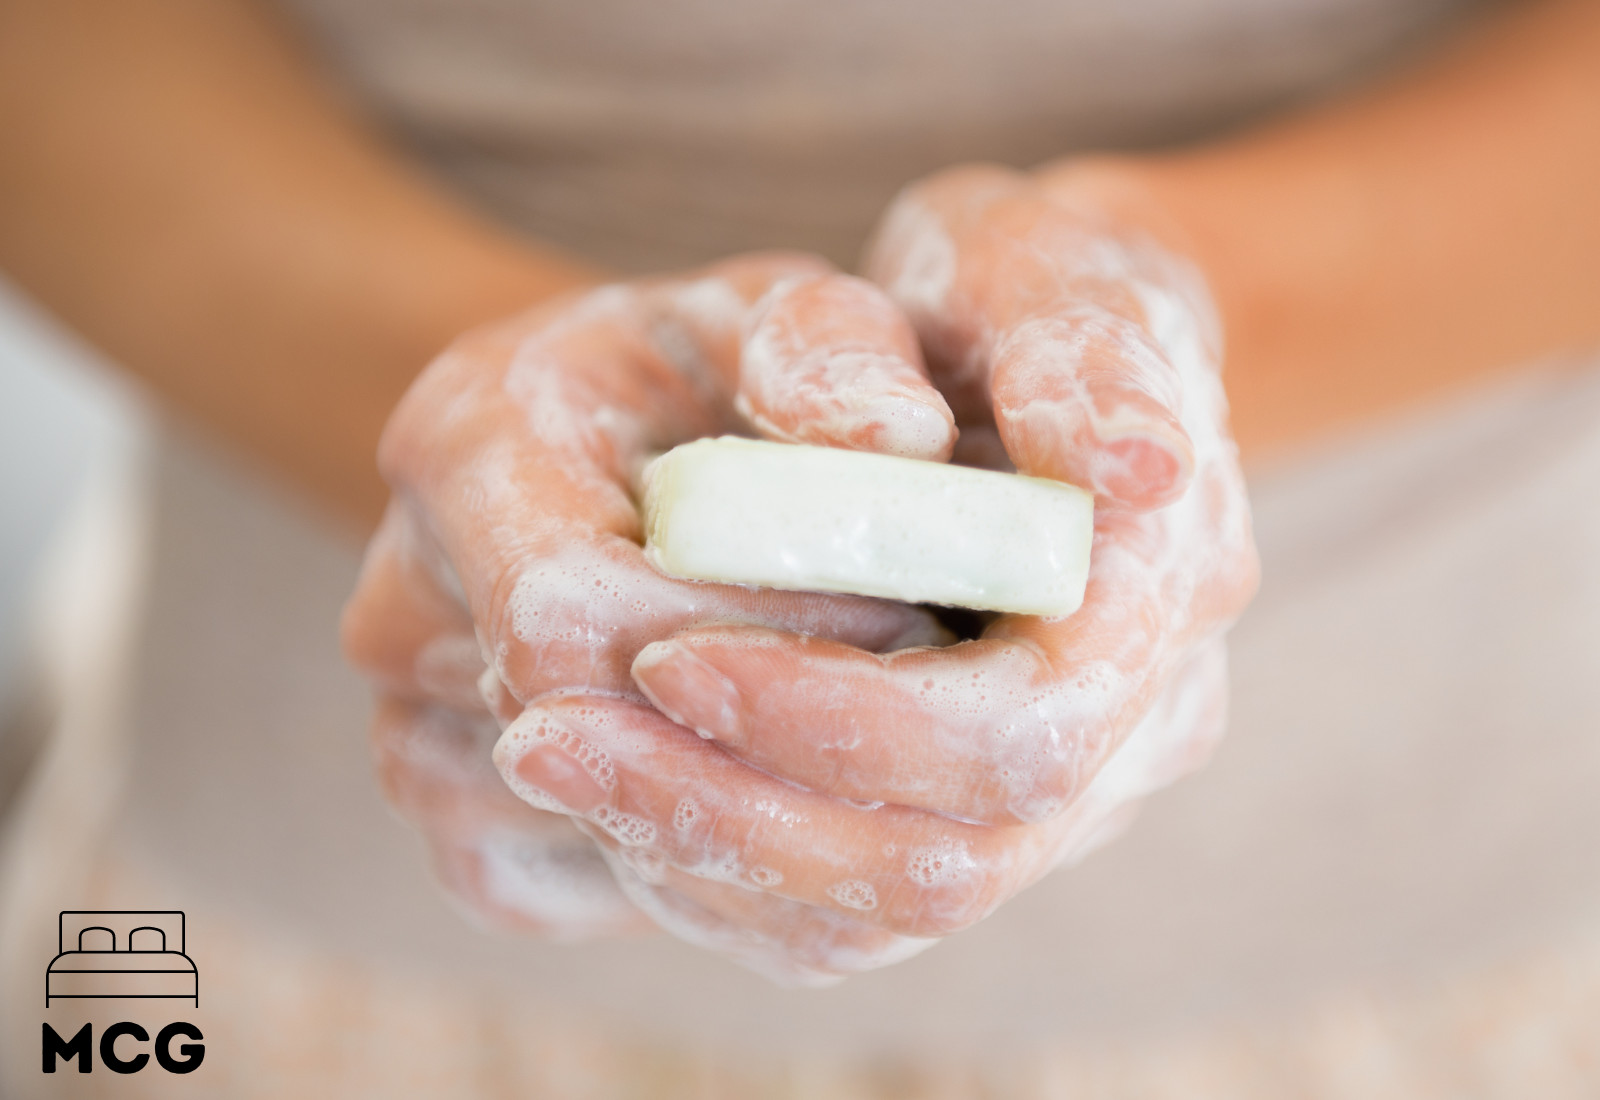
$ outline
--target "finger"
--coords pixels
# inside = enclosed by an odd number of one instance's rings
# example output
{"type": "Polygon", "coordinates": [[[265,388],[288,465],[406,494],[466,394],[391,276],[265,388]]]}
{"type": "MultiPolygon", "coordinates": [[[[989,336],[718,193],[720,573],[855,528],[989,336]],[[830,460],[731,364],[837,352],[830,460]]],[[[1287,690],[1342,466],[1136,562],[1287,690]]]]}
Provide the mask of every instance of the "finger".
{"type": "Polygon", "coordinates": [[[442,708],[417,708],[391,698],[381,701],[373,722],[371,742],[379,784],[391,806],[423,834],[437,879],[463,913],[480,925],[571,940],[638,932],[648,926],[641,914],[624,899],[594,845],[565,817],[536,810],[509,793],[492,765],[491,748],[498,731],[484,719],[471,720],[442,708]]]}
{"type": "Polygon", "coordinates": [[[356,588],[341,616],[341,638],[346,657],[388,693],[417,703],[436,702],[468,713],[484,710],[479,683],[486,669],[471,620],[443,555],[401,502],[392,502],[366,553],[356,588]]]}
{"type": "Polygon", "coordinates": [[[782,281],[758,303],[742,352],[736,408],[764,435],[775,440],[872,451],[940,462],[949,459],[956,436],[954,418],[943,398],[928,381],[913,330],[900,312],[878,288],[864,280],[836,273],[782,281]]]}
{"type": "Polygon", "coordinates": [[[857,805],[799,788],[749,767],[644,705],[602,696],[562,696],[543,699],[508,728],[495,748],[495,760],[510,789],[536,807],[570,814],[604,830],[624,846],[642,850],[695,877],[738,884],[857,918],[905,936],[940,936],[970,925],[1039,874],[1056,841],[1048,828],[990,828],[896,806],[857,805]]]}
{"type": "Polygon", "coordinates": [[[783,984],[813,986],[833,984],[845,976],[893,964],[921,952],[938,940],[897,935],[855,918],[735,884],[698,878],[676,869],[648,849],[625,846],[599,828],[584,823],[583,827],[601,848],[626,896],[658,925],[687,942],[712,950],[783,984]]]}
{"type": "Polygon", "coordinates": [[[1127,236],[1101,219],[1054,200],[1026,177],[994,168],[966,168],[942,174],[905,192],[892,206],[867,255],[866,270],[908,314],[927,348],[936,380],[952,399],[963,422],[986,402],[1014,463],[1024,473],[1065,480],[1093,490],[1105,508],[1141,511],[1159,507],[1181,496],[1195,470],[1194,448],[1184,416],[1183,370],[1215,370],[1215,356],[1205,320],[1196,314],[1195,276],[1147,242],[1127,236]]]}
{"type": "Polygon", "coordinates": [[[1139,704],[1142,684],[1130,681],[1103,650],[1083,649],[1068,663],[1042,659],[1037,638],[987,638],[946,648],[909,650],[883,657],[831,641],[756,628],[710,627],[650,645],[636,660],[633,674],[647,697],[664,713],[764,770],[824,794],[931,809],[976,821],[1005,824],[1043,820],[1059,812],[1083,788],[1113,744],[1117,717],[1139,704]]]}

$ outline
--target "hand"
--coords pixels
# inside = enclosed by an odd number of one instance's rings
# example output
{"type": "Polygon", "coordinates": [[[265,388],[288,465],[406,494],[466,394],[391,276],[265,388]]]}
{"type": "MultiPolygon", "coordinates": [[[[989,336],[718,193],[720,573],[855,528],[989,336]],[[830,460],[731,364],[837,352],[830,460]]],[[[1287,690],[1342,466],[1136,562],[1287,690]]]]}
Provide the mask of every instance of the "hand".
{"type": "Polygon", "coordinates": [[[629,481],[648,454],[698,436],[755,424],[772,437],[879,449],[924,458],[946,458],[955,435],[950,411],[924,378],[912,331],[879,289],[794,255],[738,258],[686,276],[603,287],[566,297],[462,338],[417,380],[386,429],[379,462],[396,495],[371,547],[343,625],[347,654],[375,680],[383,696],[372,736],[385,793],[425,835],[441,878],[452,894],[487,923],[569,937],[627,931],[645,923],[607,876],[594,847],[563,817],[559,791],[586,776],[608,783],[609,765],[592,745],[565,737],[572,774],[540,773],[556,797],[518,787],[532,806],[511,796],[489,762],[496,722],[523,731],[549,706],[645,706],[628,670],[640,650],[652,641],[710,623],[751,625],[829,638],[873,653],[945,637],[925,611],[884,601],[756,590],[667,579],[645,563],[629,481]]]}
{"type": "Polygon", "coordinates": [[[1096,491],[1099,517],[1085,605],[1065,619],[1002,615],[976,641],[890,653],[782,627],[722,624],[685,628],[639,652],[631,672],[656,709],[625,698],[578,694],[540,700],[512,724],[496,749],[503,774],[530,802],[565,809],[601,842],[630,897],[673,930],[794,980],[820,980],[894,959],[975,921],[1063,860],[1082,853],[1126,820],[1131,801],[1201,762],[1220,733],[1227,689],[1222,633],[1251,597],[1258,577],[1247,500],[1228,429],[1215,320],[1199,275],[1159,245],[1133,211],[1108,202],[1105,176],[1068,171],[1036,179],[984,168],[950,171],[910,190],[890,208],[866,269],[905,311],[972,452],[1002,452],[1023,473],[1072,481],[1096,491]]]}

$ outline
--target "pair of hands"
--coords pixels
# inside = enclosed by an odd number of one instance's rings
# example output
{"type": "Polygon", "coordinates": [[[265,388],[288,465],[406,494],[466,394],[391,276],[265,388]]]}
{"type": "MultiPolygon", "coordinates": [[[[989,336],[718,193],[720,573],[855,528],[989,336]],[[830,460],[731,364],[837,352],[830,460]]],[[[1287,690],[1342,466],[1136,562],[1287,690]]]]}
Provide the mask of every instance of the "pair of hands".
{"type": "Polygon", "coordinates": [[[382,692],[373,741],[387,797],[426,837],[439,875],[453,895],[487,923],[561,937],[603,935],[656,925],[791,983],[818,983],[901,959],[978,920],[1038,877],[1115,833],[1139,797],[1201,763],[1221,732],[1227,687],[1222,633],[1251,597],[1258,576],[1245,490],[1228,430],[1215,319],[1199,274],[1159,246],[1111,173],[1087,166],[1028,176],[988,167],[954,169],[908,189],[888,210],[858,280],[803,255],[748,255],[680,276],[611,285],[565,297],[462,337],[419,378],[390,421],[379,462],[396,493],[345,615],[346,650],[382,692]],[[1091,488],[1098,506],[1086,602],[1071,617],[998,616],[978,639],[956,642],[925,609],[886,601],[674,581],[646,564],[632,485],[647,455],[693,438],[726,432],[1014,469],[1091,488]]]}

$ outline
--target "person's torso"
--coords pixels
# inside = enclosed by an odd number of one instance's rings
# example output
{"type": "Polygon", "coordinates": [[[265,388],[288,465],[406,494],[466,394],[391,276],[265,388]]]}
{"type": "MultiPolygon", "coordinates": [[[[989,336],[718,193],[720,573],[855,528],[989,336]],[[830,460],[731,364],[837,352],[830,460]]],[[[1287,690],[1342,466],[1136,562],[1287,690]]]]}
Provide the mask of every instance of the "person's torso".
{"type": "Polygon", "coordinates": [[[1464,0],[740,0],[679,0],[651,3],[584,0],[288,0],[328,60],[361,100],[467,195],[534,234],[625,270],[672,268],[759,246],[811,248],[849,265],[883,204],[906,182],[948,164],[977,158],[1024,166],[1082,149],[1154,144],[1203,134],[1370,70],[1438,28],[1464,0]]]}

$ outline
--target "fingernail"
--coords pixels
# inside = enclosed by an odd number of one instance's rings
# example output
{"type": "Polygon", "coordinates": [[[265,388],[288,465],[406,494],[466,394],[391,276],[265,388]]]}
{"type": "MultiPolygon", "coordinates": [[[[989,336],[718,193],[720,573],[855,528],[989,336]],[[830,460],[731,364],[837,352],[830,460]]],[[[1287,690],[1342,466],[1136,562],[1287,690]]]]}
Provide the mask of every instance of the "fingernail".
{"type": "Polygon", "coordinates": [[[1105,440],[1090,461],[1092,489],[1100,496],[1142,509],[1160,507],[1173,501],[1187,489],[1193,470],[1192,450],[1186,438],[1173,433],[1159,434],[1153,431],[1135,432],[1105,440]]]}
{"type": "Polygon", "coordinates": [[[657,708],[678,723],[695,729],[703,737],[734,746],[742,742],[739,716],[742,702],[740,694],[733,682],[682,644],[669,640],[648,645],[637,656],[632,667],[635,680],[657,708]]]}
{"type": "Polygon", "coordinates": [[[953,448],[956,436],[953,418],[948,410],[907,395],[883,394],[853,412],[875,449],[888,454],[935,461],[947,459],[953,448]]]}
{"type": "Polygon", "coordinates": [[[543,713],[527,712],[506,730],[496,748],[496,762],[510,762],[511,784],[519,795],[539,808],[572,814],[586,814],[606,804],[615,785],[614,773],[609,756],[569,728],[543,713]]]}

